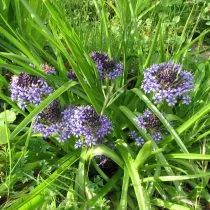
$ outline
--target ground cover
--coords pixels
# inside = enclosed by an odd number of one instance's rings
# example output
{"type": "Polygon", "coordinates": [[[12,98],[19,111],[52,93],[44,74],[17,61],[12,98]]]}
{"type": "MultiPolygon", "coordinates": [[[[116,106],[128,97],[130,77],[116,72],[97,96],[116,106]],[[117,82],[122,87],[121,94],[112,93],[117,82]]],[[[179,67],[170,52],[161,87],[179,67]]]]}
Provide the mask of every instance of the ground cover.
{"type": "Polygon", "coordinates": [[[29,1],[25,0],[9,1],[0,0],[0,179],[0,209],[142,209],[208,209],[210,201],[209,138],[210,87],[209,38],[210,31],[209,4],[203,0],[185,1],[163,1],[138,0],[126,1],[118,0],[64,1],[58,0],[54,1],[46,0],[29,1]]]}

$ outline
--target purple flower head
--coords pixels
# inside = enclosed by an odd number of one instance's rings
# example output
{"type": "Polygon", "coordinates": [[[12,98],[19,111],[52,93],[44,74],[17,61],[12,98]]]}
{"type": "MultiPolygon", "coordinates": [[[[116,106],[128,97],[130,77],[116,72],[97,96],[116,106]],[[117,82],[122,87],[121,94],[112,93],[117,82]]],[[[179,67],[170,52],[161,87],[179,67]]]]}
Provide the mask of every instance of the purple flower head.
{"type": "Polygon", "coordinates": [[[46,63],[45,64],[41,64],[41,68],[43,69],[46,74],[55,74],[56,72],[54,67],[50,66],[46,63]]]}
{"type": "Polygon", "coordinates": [[[69,62],[67,60],[65,63],[65,66],[68,71],[67,76],[70,80],[77,81],[77,79],[76,75],[73,70],[69,62]]]}
{"type": "MultiPolygon", "coordinates": [[[[94,107],[88,106],[79,106],[74,109],[71,114],[71,119],[70,116],[67,120],[71,128],[71,134],[77,137],[81,140],[83,140],[83,146],[92,147],[90,146],[95,145],[101,143],[103,138],[107,135],[111,133],[112,128],[112,124],[109,119],[105,116],[103,115],[101,116],[97,114],[93,108],[94,107]]],[[[79,143],[76,143],[75,147],[78,147],[79,143]]]]}
{"type": "MultiPolygon", "coordinates": [[[[65,141],[70,138],[70,137],[72,134],[72,122],[71,122],[75,109],[75,107],[71,105],[68,106],[68,107],[64,109],[64,111],[60,114],[62,115],[62,119],[60,124],[61,126],[61,130],[59,138],[60,141],[65,141]]],[[[75,146],[76,148],[76,145],[75,146]]]]}
{"type": "Polygon", "coordinates": [[[53,88],[49,86],[45,80],[39,77],[30,75],[23,72],[18,76],[15,75],[13,76],[10,84],[11,98],[13,101],[17,101],[20,108],[23,109],[30,103],[37,105],[41,102],[43,97],[48,95],[52,93],[53,92],[53,88]]]}
{"type": "Polygon", "coordinates": [[[37,116],[34,121],[33,127],[33,131],[42,133],[44,137],[46,137],[54,135],[59,138],[57,139],[62,142],[67,140],[72,134],[71,119],[73,112],[75,108],[74,107],[70,105],[63,111],[62,111],[58,102],[59,101],[53,101],[49,106],[49,107],[39,114],[37,116]]]}
{"type": "Polygon", "coordinates": [[[83,141],[79,139],[80,140],[77,140],[74,146],[75,149],[82,148],[83,144],[83,141]]]}
{"type": "Polygon", "coordinates": [[[145,93],[153,93],[154,95],[155,103],[158,104],[164,101],[166,101],[167,102],[169,106],[174,106],[178,101],[182,101],[182,103],[187,104],[191,103],[190,102],[190,97],[188,94],[194,87],[193,78],[192,74],[183,70],[181,65],[176,64],[172,62],[167,62],[169,63],[164,63],[152,65],[151,67],[146,69],[144,73],[144,79],[142,83],[142,87],[145,93]]]}
{"type": "Polygon", "coordinates": [[[118,77],[123,73],[124,69],[122,64],[120,63],[115,62],[115,61],[110,59],[106,53],[100,52],[92,52],[90,55],[90,56],[93,60],[98,70],[99,75],[102,80],[106,78],[106,77],[110,79],[111,80],[113,80],[118,77]]]}
{"type": "Polygon", "coordinates": [[[33,124],[33,131],[34,133],[39,132],[45,137],[51,136],[51,135],[60,133],[61,129],[61,127],[60,123],[62,118],[60,108],[59,102],[57,101],[53,101],[49,106],[36,116],[36,117],[33,124]]]}
{"type": "Polygon", "coordinates": [[[162,139],[162,135],[161,132],[157,131],[158,132],[154,132],[153,135],[153,139],[156,141],[160,141],[162,139]]]}
{"type": "Polygon", "coordinates": [[[143,138],[139,136],[138,135],[136,131],[130,131],[130,137],[134,140],[135,140],[137,145],[140,146],[142,146],[145,142],[143,138]]]}
{"type": "Polygon", "coordinates": [[[71,68],[68,72],[67,76],[70,80],[77,81],[77,79],[76,75],[71,68]]]}
{"type": "Polygon", "coordinates": [[[37,116],[34,121],[33,128],[33,132],[38,132],[42,133],[45,138],[52,135],[56,135],[60,141],[65,141],[72,136],[78,137],[75,144],[75,148],[80,148],[83,146],[90,147],[97,144],[102,143],[103,137],[111,133],[112,128],[112,124],[108,118],[105,115],[99,116],[91,106],[83,106],[75,107],[70,105],[62,111],[61,110],[59,103],[56,101],[49,105],[49,107],[39,114],[37,116]]]}
{"type": "MultiPolygon", "coordinates": [[[[143,112],[143,114],[137,117],[136,117],[135,121],[136,120],[138,127],[145,130],[153,136],[154,140],[161,140],[162,137],[161,132],[161,124],[158,118],[147,109],[143,112]]],[[[134,139],[137,137],[133,136],[135,137],[134,139]]]]}

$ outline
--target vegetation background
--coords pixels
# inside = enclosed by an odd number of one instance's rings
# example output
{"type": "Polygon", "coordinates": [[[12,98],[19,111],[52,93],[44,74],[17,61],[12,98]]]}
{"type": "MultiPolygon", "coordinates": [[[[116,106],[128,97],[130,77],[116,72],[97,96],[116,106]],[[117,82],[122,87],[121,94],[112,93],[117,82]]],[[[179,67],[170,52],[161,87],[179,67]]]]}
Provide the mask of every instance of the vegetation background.
{"type": "Polygon", "coordinates": [[[209,44],[210,4],[204,0],[92,0],[88,1],[64,0],[51,1],[47,0],[0,0],[0,147],[0,209],[117,209],[121,210],[130,209],[207,209],[210,202],[209,168],[210,104],[209,92],[210,88],[209,44]],[[73,149],[74,138],[62,143],[52,137],[45,139],[39,134],[31,133],[31,125],[32,119],[58,97],[62,104],[92,105],[99,114],[102,110],[112,120],[114,127],[112,135],[108,136],[105,143],[91,148],[73,149]],[[192,94],[192,102],[189,106],[179,105],[172,108],[167,106],[157,107],[140,89],[144,70],[152,64],[171,61],[182,64],[185,69],[190,71],[194,77],[195,88],[192,94]],[[43,78],[57,90],[50,95],[37,107],[31,105],[23,112],[10,97],[9,85],[12,74],[18,74],[23,70],[30,74],[39,76],[43,78]],[[112,85],[101,82],[98,78],[96,68],[88,55],[93,51],[102,51],[107,52],[109,56],[123,63],[125,69],[122,77],[114,81],[112,85]],[[160,119],[168,133],[160,143],[155,142],[150,135],[139,129],[134,119],[137,114],[142,112],[147,107],[152,110],[155,115],[160,119]],[[138,129],[139,133],[147,140],[143,147],[137,147],[128,135],[131,129],[138,129]],[[57,72],[54,76],[45,75],[39,65],[46,62],[54,66],[57,72]],[[66,76],[67,72],[66,61],[70,64],[77,77],[78,81],[69,81],[66,76]],[[100,154],[109,158],[104,167],[99,167],[97,158],[100,154]],[[115,149],[110,148],[107,143],[115,144],[115,149]],[[37,69],[30,67],[29,63],[35,64],[37,69]],[[112,87],[111,93],[107,94],[109,87],[112,87]],[[168,114],[162,116],[161,110],[168,114]]]}

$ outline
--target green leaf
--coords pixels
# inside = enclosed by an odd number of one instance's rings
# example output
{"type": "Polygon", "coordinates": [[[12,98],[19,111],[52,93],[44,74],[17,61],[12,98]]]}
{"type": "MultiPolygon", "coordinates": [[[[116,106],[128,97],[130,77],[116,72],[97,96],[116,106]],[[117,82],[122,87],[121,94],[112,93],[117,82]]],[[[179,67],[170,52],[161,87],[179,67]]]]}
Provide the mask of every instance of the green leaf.
{"type": "MultiPolygon", "coordinates": [[[[122,170],[118,170],[109,180],[106,184],[102,189],[102,190],[98,192],[96,196],[95,196],[89,200],[88,199],[87,206],[91,207],[92,206],[96,203],[98,199],[104,196],[114,187],[116,183],[122,176],[122,170]]],[[[85,209],[84,207],[86,205],[83,205],[83,207],[81,209],[85,209]]]]}
{"type": "Polygon", "coordinates": [[[130,177],[131,177],[131,181],[132,181],[135,193],[138,203],[139,209],[144,210],[148,210],[151,208],[150,204],[149,197],[146,192],[143,186],[138,172],[135,166],[134,160],[133,159],[129,151],[128,146],[123,140],[117,140],[117,144],[116,146],[119,151],[120,151],[121,155],[124,160],[126,166],[130,177]]]}
{"type": "Polygon", "coordinates": [[[172,20],[172,22],[176,24],[177,23],[180,21],[180,16],[175,16],[172,20]]]}
{"type": "Polygon", "coordinates": [[[140,167],[142,167],[144,163],[151,154],[152,152],[152,143],[151,141],[147,141],[140,150],[135,160],[135,165],[137,169],[140,167]]]}
{"type": "Polygon", "coordinates": [[[130,179],[129,175],[128,170],[125,166],[124,169],[124,174],[122,188],[120,203],[118,207],[118,210],[127,210],[127,197],[128,193],[129,181],[129,177],[130,179]]]}
{"type": "Polygon", "coordinates": [[[210,155],[197,154],[191,153],[187,154],[177,153],[173,153],[175,154],[171,154],[167,155],[167,158],[172,159],[182,159],[197,160],[210,160],[210,155]]]}
{"type": "MultiPolygon", "coordinates": [[[[192,40],[192,41],[182,48],[180,48],[180,51],[176,53],[173,57],[174,60],[179,60],[182,55],[186,52],[187,52],[188,49],[194,44],[201,39],[207,34],[210,33],[210,29],[206,30],[204,30],[199,36],[192,40]]],[[[181,47],[181,42],[180,45],[181,47]]]]}
{"type": "Polygon", "coordinates": [[[9,123],[13,123],[16,119],[16,115],[15,112],[14,112],[10,110],[6,110],[6,111],[0,113],[0,125],[4,124],[5,122],[9,123]]]}
{"type": "Polygon", "coordinates": [[[0,139],[0,146],[1,144],[5,144],[8,142],[7,138],[9,137],[7,137],[9,133],[8,134],[9,131],[6,125],[0,125],[0,136],[1,134],[0,139]]]}
{"type": "Polygon", "coordinates": [[[45,195],[43,194],[45,193],[40,193],[40,194],[36,196],[28,202],[24,204],[24,205],[19,208],[19,210],[23,210],[34,209],[42,208],[41,207],[43,204],[45,200],[46,198],[47,200],[47,196],[45,195]]]}
{"type": "MultiPolygon", "coordinates": [[[[179,134],[181,134],[188,129],[195,123],[199,120],[205,115],[210,112],[210,103],[207,104],[191,117],[180,126],[176,129],[179,134]]],[[[161,142],[161,145],[165,145],[172,141],[174,138],[175,137],[171,135],[171,136],[165,139],[161,142]]]]}
{"type": "Polygon", "coordinates": [[[155,35],[150,48],[149,53],[145,62],[143,68],[147,67],[150,63],[151,58],[153,53],[154,53],[154,51],[157,41],[159,33],[161,26],[161,19],[159,19],[159,21],[156,27],[156,30],[155,35]]]}
{"type": "Polygon", "coordinates": [[[78,160],[78,151],[70,154],[69,154],[62,158],[63,159],[63,163],[59,166],[57,170],[52,173],[47,179],[42,182],[34,189],[29,193],[23,196],[16,200],[16,202],[12,204],[9,208],[6,209],[10,210],[19,209],[32,200],[38,195],[51,185],[55,180],[59,178],[62,173],[66,170],[74,163],[78,160]]]}
{"type": "Polygon", "coordinates": [[[179,53],[183,43],[184,43],[184,42],[186,38],[185,39],[186,33],[186,31],[188,27],[193,14],[195,8],[195,4],[194,4],[189,15],[184,27],[182,31],[182,32],[181,36],[177,45],[178,48],[176,53],[178,54],[179,53]]]}
{"type": "Polygon", "coordinates": [[[174,203],[169,201],[163,200],[156,198],[152,200],[152,204],[156,205],[157,206],[165,208],[163,209],[178,210],[192,210],[190,209],[192,208],[188,207],[174,203]]]}
{"type": "Polygon", "coordinates": [[[5,96],[0,90],[0,98],[6,102],[8,103],[6,104],[10,104],[13,108],[24,116],[27,116],[26,113],[21,110],[16,104],[16,103],[13,102],[10,98],[10,97],[5,96]]]}
{"type": "Polygon", "coordinates": [[[76,195],[79,195],[85,198],[84,191],[85,193],[85,183],[87,172],[85,169],[86,158],[87,150],[86,148],[82,148],[82,150],[80,156],[80,160],[76,177],[75,182],[75,187],[76,195]]]}
{"type": "Polygon", "coordinates": [[[148,177],[143,179],[143,182],[169,182],[177,180],[178,182],[178,180],[182,181],[183,180],[196,179],[206,177],[210,177],[210,173],[200,173],[198,174],[187,175],[171,176],[166,176],[148,177]]]}
{"type": "Polygon", "coordinates": [[[99,155],[103,155],[110,158],[111,159],[122,168],[124,168],[124,163],[117,153],[113,151],[113,150],[108,147],[104,145],[98,145],[93,148],[88,150],[87,158],[88,158],[92,159],[94,156],[99,155]]]}

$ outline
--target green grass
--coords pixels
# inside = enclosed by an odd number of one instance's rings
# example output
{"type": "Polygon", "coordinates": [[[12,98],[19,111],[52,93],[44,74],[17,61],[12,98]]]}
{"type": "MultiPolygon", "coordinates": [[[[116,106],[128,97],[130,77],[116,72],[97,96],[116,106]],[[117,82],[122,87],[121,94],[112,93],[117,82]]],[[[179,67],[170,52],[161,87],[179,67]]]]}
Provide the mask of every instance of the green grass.
{"type": "Polygon", "coordinates": [[[209,168],[210,104],[210,67],[209,58],[205,56],[209,51],[208,6],[206,1],[121,0],[65,1],[58,0],[54,1],[46,0],[28,1],[24,0],[10,1],[0,0],[0,136],[0,209],[7,209],[139,209],[143,210],[156,209],[204,209],[210,201],[209,191],[210,187],[209,182],[210,172],[209,168]],[[92,105],[97,112],[107,115],[113,123],[113,129],[112,134],[106,137],[103,144],[94,147],[74,150],[74,136],[65,142],[58,142],[55,136],[44,139],[41,134],[32,133],[33,118],[41,112],[55,99],[59,100],[63,107],[68,104],[79,105],[92,105]],[[142,92],[141,86],[144,70],[152,64],[171,61],[182,64],[185,69],[193,74],[195,86],[192,96],[192,103],[188,106],[179,104],[173,108],[165,105],[155,105],[151,96],[142,92]],[[10,97],[9,85],[11,74],[18,74],[22,71],[44,78],[56,91],[46,97],[39,106],[29,105],[23,112],[10,97]],[[125,70],[121,77],[111,82],[99,80],[97,69],[89,56],[91,51],[106,51],[109,56],[122,63],[125,70]],[[159,119],[164,129],[168,132],[160,142],[154,141],[151,135],[138,127],[134,119],[138,114],[143,112],[145,108],[149,108],[159,119]],[[128,135],[130,130],[136,130],[147,142],[141,147],[137,146],[128,135]],[[57,75],[45,75],[39,65],[46,62],[55,67],[57,75]],[[78,81],[68,81],[65,61],[68,61],[76,75],[78,81]],[[98,165],[98,156],[104,156],[108,158],[105,168],[98,165]],[[29,67],[29,63],[35,64],[36,69],[29,67]]]}

